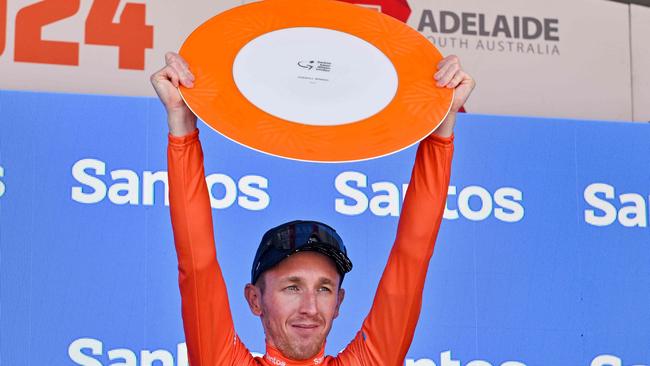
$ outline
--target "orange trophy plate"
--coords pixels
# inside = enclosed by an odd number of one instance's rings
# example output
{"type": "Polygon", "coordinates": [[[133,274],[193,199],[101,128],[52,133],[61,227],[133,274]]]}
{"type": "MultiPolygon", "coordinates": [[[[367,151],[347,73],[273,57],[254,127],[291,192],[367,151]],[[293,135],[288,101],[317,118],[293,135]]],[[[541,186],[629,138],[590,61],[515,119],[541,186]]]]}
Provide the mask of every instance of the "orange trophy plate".
{"type": "Polygon", "coordinates": [[[442,56],[427,39],[400,21],[371,9],[332,0],[267,0],[238,7],[217,15],[197,28],[183,44],[180,53],[188,62],[196,78],[194,88],[180,88],[183,98],[194,113],[208,125],[228,138],[253,149],[280,157],[312,162],[344,162],[365,160],[391,154],[415,144],[436,129],[448,113],[453,96],[453,90],[436,87],[433,75],[442,56]]]}

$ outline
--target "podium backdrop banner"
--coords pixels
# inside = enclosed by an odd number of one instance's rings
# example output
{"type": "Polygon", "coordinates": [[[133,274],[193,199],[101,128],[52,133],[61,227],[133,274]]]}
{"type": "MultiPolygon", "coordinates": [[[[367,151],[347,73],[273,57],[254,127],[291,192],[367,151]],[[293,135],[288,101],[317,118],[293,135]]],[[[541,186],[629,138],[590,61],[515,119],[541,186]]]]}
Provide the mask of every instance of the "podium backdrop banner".
{"type": "MultiPolygon", "coordinates": [[[[481,115],[461,115],[458,122],[453,170],[445,215],[426,283],[421,318],[405,366],[514,366],[527,365],[598,366],[650,364],[650,230],[648,226],[650,190],[650,126],[642,124],[539,119],[481,115]]],[[[0,95],[0,278],[0,355],[3,365],[116,365],[187,366],[181,319],[176,263],[166,197],[166,118],[160,102],[152,98],[104,97],[2,91],[0,95]]],[[[255,249],[264,230],[294,218],[319,220],[334,226],[345,241],[356,268],[345,278],[346,298],[327,344],[327,353],[337,353],[353,338],[369,308],[392,243],[415,152],[414,148],[381,159],[351,164],[317,164],[292,161],[260,154],[231,142],[201,124],[207,179],[211,194],[218,255],[227,283],[237,331],[250,350],[263,353],[264,341],[259,319],[251,315],[242,296],[255,249]]]]}

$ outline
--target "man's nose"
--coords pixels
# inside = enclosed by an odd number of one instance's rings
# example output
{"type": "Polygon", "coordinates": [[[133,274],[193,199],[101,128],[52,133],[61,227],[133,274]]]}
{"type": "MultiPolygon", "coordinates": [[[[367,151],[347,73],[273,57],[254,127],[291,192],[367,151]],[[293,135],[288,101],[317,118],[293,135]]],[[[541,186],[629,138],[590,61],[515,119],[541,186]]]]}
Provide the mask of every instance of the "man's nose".
{"type": "Polygon", "coordinates": [[[300,308],[300,313],[308,315],[314,315],[318,313],[317,293],[309,291],[304,293],[301,299],[300,308]]]}

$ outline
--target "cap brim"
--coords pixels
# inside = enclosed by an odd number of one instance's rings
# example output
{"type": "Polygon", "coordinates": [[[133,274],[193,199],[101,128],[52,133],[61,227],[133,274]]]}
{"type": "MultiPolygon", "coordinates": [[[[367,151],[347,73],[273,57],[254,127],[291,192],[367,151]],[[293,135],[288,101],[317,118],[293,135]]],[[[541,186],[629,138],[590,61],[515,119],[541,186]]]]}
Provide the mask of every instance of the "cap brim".
{"type": "Polygon", "coordinates": [[[332,259],[335,263],[339,272],[343,275],[351,271],[352,267],[353,267],[352,263],[345,253],[330,246],[322,245],[317,245],[310,244],[300,247],[290,254],[293,254],[299,252],[308,251],[312,251],[320,253],[327,256],[332,259]]]}

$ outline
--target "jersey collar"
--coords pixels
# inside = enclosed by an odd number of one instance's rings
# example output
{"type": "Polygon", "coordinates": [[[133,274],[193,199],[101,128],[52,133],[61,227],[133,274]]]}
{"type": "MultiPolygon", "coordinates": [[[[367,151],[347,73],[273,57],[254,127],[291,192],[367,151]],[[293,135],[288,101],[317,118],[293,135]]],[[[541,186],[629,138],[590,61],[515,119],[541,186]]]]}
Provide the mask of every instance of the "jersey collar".
{"type": "Polygon", "coordinates": [[[324,360],[324,345],[321,349],[317,355],[310,359],[298,361],[289,359],[282,355],[280,351],[271,346],[267,342],[266,347],[266,353],[263,358],[272,365],[283,366],[307,366],[322,365],[324,360]]]}

